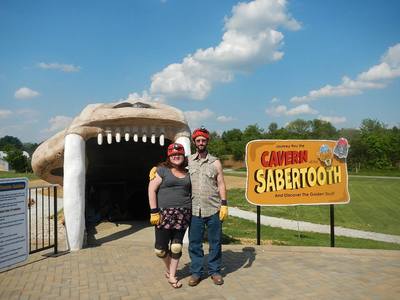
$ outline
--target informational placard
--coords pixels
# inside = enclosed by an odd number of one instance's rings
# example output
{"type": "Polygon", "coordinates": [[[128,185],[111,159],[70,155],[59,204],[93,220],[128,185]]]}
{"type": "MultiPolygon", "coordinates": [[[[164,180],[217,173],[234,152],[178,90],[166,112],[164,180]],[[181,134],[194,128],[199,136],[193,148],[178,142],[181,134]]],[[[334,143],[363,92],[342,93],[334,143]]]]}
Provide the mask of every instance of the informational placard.
{"type": "Polygon", "coordinates": [[[29,252],[28,243],[27,209],[27,196],[28,182],[27,178],[17,178],[15,179],[0,179],[0,269],[25,261],[28,257],[29,252]]]}
{"type": "Polygon", "coordinates": [[[249,202],[256,205],[267,206],[306,205],[349,203],[350,199],[348,188],[348,177],[346,159],[349,147],[346,139],[342,138],[337,141],[327,140],[258,140],[250,141],[246,147],[247,182],[246,187],[246,197],[249,202]]]}

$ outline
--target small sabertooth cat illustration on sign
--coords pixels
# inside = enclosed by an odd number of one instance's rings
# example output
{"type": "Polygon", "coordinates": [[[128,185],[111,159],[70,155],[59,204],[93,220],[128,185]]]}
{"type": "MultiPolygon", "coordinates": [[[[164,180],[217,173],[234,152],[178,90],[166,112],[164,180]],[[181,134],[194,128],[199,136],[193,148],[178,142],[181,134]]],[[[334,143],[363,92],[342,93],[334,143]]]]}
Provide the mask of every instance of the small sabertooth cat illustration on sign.
{"type": "Polygon", "coordinates": [[[324,144],[322,146],[321,144],[320,150],[317,154],[318,159],[325,164],[326,167],[330,167],[332,164],[332,158],[333,156],[331,148],[328,145],[324,144]]]}

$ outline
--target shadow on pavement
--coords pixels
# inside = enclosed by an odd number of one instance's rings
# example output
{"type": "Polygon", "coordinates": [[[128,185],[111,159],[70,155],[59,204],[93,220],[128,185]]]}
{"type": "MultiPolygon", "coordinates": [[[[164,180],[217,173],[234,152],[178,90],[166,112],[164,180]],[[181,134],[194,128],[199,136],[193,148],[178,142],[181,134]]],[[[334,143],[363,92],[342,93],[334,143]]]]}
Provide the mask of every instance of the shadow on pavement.
{"type": "Polygon", "coordinates": [[[114,227],[111,233],[107,235],[99,237],[96,237],[99,233],[104,235],[104,233],[99,232],[94,226],[87,229],[87,238],[86,247],[97,247],[105,243],[120,239],[135,233],[149,226],[148,225],[147,222],[131,221],[123,221],[121,222],[110,222],[109,224],[114,227]],[[121,225],[127,225],[130,227],[120,230],[116,230],[115,227],[119,227],[121,225]]]}
{"type": "MultiPolygon", "coordinates": [[[[255,260],[256,258],[256,252],[254,247],[243,247],[241,252],[237,251],[227,250],[222,251],[222,268],[221,272],[223,277],[227,275],[236,271],[241,268],[250,268],[255,260]]],[[[177,271],[177,277],[182,278],[188,277],[191,275],[190,270],[190,263],[186,263],[184,267],[177,271]]],[[[208,274],[207,271],[207,267],[208,253],[204,257],[204,274],[208,274]]],[[[208,246],[208,244],[204,244],[204,248],[208,246]]],[[[203,276],[205,278],[209,276],[203,276]]]]}

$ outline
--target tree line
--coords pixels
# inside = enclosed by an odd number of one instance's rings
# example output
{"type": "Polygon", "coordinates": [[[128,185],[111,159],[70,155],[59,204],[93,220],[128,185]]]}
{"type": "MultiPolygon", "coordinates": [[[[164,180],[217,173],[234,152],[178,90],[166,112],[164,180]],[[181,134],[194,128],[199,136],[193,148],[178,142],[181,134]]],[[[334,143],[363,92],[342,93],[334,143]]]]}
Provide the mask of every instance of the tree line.
{"type": "MultiPolygon", "coordinates": [[[[232,129],[225,131],[221,134],[215,132],[211,132],[211,138],[209,146],[210,152],[222,159],[232,156],[236,160],[244,160],[246,144],[251,140],[260,139],[329,139],[336,140],[341,137],[347,138],[350,145],[349,155],[347,159],[349,169],[353,170],[368,169],[396,169],[400,168],[400,129],[395,126],[390,128],[380,121],[371,119],[364,119],[358,129],[337,129],[329,122],[317,119],[309,120],[297,119],[280,128],[273,122],[265,129],[256,124],[247,126],[244,130],[236,129],[232,129]]],[[[39,144],[35,143],[22,143],[18,138],[10,136],[5,136],[0,139],[0,151],[6,152],[7,156],[6,160],[9,162],[11,169],[21,172],[27,172],[31,171],[30,159],[22,155],[22,151],[28,152],[30,157],[39,144]]]]}
{"type": "Polygon", "coordinates": [[[277,123],[270,123],[267,129],[262,128],[256,124],[247,126],[244,130],[236,129],[227,130],[220,134],[212,132],[209,147],[210,151],[222,159],[232,156],[236,160],[244,160],[246,144],[251,140],[260,139],[327,139],[336,140],[341,137],[346,137],[350,145],[349,155],[347,159],[348,166],[350,170],[370,169],[396,169],[400,168],[400,132],[399,128],[395,126],[390,128],[380,121],[371,119],[364,119],[358,129],[337,129],[329,122],[317,119],[309,120],[297,119],[280,128],[278,127],[277,123]]]}
{"type": "Polygon", "coordinates": [[[37,143],[22,143],[17,137],[9,136],[5,136],[0,139],[0,150],[6,153],[8,157],[4,158],[9,164],[9,167],[17,172],[32,172],[31,163],[30,159],[23,155],[23,151],[25,151],[29,154],[30,158],[38,145],[37,143]]]}

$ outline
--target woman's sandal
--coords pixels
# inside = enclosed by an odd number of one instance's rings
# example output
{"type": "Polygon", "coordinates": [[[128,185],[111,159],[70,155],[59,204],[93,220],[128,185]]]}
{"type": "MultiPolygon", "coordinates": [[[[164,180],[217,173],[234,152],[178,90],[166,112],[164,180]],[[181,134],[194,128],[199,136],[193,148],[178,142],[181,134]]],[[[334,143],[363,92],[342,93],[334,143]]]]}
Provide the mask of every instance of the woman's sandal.
{"type": "Polygon", "coordinates": [[[168,283],[175,289],[181,288],[182,287],[182,283],[177,279],[175,277],[175,281],[173,282],[171,282],[168,278],[168,283]]]}

